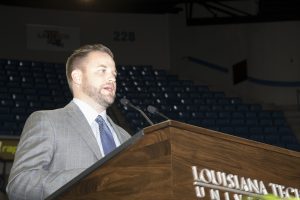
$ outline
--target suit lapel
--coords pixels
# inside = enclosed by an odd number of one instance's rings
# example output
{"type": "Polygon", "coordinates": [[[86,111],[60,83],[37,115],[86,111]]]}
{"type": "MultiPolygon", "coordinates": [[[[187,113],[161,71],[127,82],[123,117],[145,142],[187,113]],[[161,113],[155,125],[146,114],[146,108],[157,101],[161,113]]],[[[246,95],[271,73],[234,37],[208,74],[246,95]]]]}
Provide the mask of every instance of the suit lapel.
{"type": "Polygon", "coordinates": [[[107,119],[114,130],[121,144],[126,140],[126,138],[120,130],[120,129],[113,121],[108,115],[107,118],[107,119]]]}
{"type": "Polygon", "coordinates": [[[67,110],[68,115],[69,113],[69,122],[70,124],[73,128],[74,132],[75,132],[86,142],[88,147],[93,151],[97,158],[98,159],[100,159],[102,156],[100,152],[100,150],[94,135],[91,128],[83,114],[75,103],[71,102],[65,107],[67,110]]]}

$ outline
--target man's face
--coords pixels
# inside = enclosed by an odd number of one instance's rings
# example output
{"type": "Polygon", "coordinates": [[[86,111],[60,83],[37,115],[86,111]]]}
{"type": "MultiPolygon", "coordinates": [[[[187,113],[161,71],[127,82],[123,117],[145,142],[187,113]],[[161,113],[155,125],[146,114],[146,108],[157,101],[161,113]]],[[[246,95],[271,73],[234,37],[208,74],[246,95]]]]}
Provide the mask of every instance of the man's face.
{"type": "Polygon", "coordinates": [[[107,54],[99,51],[95,51],[88,54],[88,55],[82,63],[82,86],[81,88],[83,93],[92,99],[97,104],[106,108],[110,106],[114,102],[116,90],[116,76],[117,74],[114,60],[107,54]]]}

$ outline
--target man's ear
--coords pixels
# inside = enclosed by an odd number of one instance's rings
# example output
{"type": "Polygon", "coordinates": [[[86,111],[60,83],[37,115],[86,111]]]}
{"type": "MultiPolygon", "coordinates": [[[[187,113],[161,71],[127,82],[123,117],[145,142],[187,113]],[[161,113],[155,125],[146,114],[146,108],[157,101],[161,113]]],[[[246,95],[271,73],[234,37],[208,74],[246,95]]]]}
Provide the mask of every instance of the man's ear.
{"type": "Polygon", "coordinates": [[[78,69],[74,69],[76,70],[73,70],[71,74],[72,80],[75,85],[81,85],[82,81],[82,71],[78,69]]]}

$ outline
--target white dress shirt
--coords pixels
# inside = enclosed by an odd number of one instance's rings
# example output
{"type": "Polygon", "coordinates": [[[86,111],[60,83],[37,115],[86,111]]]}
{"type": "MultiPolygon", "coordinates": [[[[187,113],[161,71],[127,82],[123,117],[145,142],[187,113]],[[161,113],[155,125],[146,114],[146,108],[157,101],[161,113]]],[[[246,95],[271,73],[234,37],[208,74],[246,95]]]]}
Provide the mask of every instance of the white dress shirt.
{"type": "Polygon", "coordinates": [[[81,100],[76,98],[74,98],[73,101],[80,109],[82,113],[83,113],[89,124],[90,125],[98,144],[101,152],[102,156],[104,156],[104,153],[101,140],[100,137],[99,125],[98,124],[95,120],[99,114],[100,114],[108,126],[111,131],[115,143],[117,148],[120,144],[120,142],[114,130],[109,122],[108,123],[106,111],[99,113],[89,105],[81,100]]]}

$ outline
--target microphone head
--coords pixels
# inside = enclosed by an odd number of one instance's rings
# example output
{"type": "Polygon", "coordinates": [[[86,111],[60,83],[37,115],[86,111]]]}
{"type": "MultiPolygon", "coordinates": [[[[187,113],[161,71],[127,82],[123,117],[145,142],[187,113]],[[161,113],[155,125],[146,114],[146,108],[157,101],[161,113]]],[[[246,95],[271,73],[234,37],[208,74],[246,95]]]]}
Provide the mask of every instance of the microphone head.
{"type": "Polygon", "coordinates": [[[124,97],[121,99],[120,100],[121,104],[125,106],[129,104],[129,100],[124,97]]]}
{"type": "Polygon", "coordinates": [[[155,114],[157,112],[157,108],[156,108],[153,106],[149,105],[147,108],[148,112],[152,113],[150,114],[155,114]]]}

